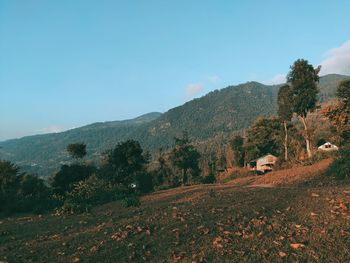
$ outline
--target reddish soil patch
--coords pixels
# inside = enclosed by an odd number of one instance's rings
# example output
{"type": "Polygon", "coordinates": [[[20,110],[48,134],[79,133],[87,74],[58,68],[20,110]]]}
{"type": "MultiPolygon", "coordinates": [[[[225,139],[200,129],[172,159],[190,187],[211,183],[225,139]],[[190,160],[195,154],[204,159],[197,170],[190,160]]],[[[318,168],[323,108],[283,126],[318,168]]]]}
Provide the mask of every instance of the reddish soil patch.
{"type": "Polygon", "coordinates": [[[292,168],[281,170],[269,173],[263,176],[259,177],[254,181],[253,185],[284,185],[293,184],[297,182],[301,182],[307,180],[309,180],[324,173],[324,172],[332,162],[331,158],[320,161],[313,165],[308,166],[304,166],[300,165],[292,168]]]}

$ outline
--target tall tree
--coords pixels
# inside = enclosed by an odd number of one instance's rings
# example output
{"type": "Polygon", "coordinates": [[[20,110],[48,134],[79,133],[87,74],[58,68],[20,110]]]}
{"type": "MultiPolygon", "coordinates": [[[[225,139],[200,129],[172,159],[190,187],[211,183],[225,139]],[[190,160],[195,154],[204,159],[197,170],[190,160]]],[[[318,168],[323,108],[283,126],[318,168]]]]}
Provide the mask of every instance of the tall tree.
{"type": "Polygon", "coordinates": [[[230,144],[232,149],[234,153],[234,161],[235,165],[242,167],[244,166],[244,139],[240,135],[236,135],[232,140],[230,144]]]}
{"type": "Polygon", "coordinates": [[[8,161],[6,161],[0,160],[0,210],[1,210],[1,203],[5,203],[5,200],[9,200],[14,197],[15,194],[19,185],[21,175],[19,173],[19,168],[12,163],[8,161]]]}
{"type": "Polygon", "coordinates": [[[302,122],[304,126],[304,136],[306,143],[308,157],[312,157],[312,152],[310,142],[310,134],[306,118],[309,112],[315,111],[316,107],[318,90],[317,83],[319,80],[318,74],[320,70],[320,65],[316,70],[307,60],[301,59],[297,59],[291,67],[291,69],[287,77],[287,82],[291,85],[292,89],[293,99],[293,111],[298,114],[301,118],[302,122]]]}
{"type": "Polygon", "coordinates": [[[133,140],[126,140],[128,141],[118,143],[116,147],[112,150],[107,153],[107,164],[102,168],[102,172],[107,179],[115,183],[120,184],[127,186],[137,181],[141,174],[146,174],[146,169],[147,159],[143,153],[143,150],[138,142],[133,140]]]}
{"type": "Polygon", "coordinates": [[[278,155],[280,152],[280,136],[282,129],[281,123],[280,123],[279,119],[275,118],[258,118],[253,125],[248,128],[247,133],[247,141],[245,149],[245,153],[246,161],[249,161],[253,159],[269,153],[271,154],[278,155]]]}
{"type": "Polygon", "coordinates": [[[322,109],[322,113],[329,119],[332,124],[337,130],[337,131],[344,142],[349,142],[350,136],[350,78],[341,82],[338,86],[336,95],[337,93],[338,100],[335,105],[332,105],[322,109]]]}
{"type": "Polygon", "coordinates": [[[159,186],[161,185],[167,181],[167,183],[170,183],[170,179],[171,171],[168,165],[163,153],[162,149],[161,147],[158,151],[158,159],[157,157],[158,166],[155,172],[155,180],[157,185],[159,186]]]}
{"type": "Polygon", "coordinates": [[[75,144],[70,144],[67,146],[67,150],[68,152],[71,156],[72,157],[78,160],[81,159],[86,156],[87,152],[86,151],[86,144],[82,143],[73,143],[75,144]]]}
{"type": "Polygon", "coordinates": [[[284,155],[285,161],[288,161],[288,123],[291,119],[293,114],[292,91],[289,85],[284,85],[279,89],[277,102],[278,100],[278,115],[280,119],[283,123],[285,135],[284,142],[284,155]]]}
{"type": "Polygon", "coordinates": [[[184,131],[182,138],[175,137],[175,146],[171,153],[171,157],[173,164],[179,168],[182,172],[182,184],[186,184],[188,180],[188,172],[190,169],[192,178],[198,176],[200,172],[199,164],[200,154],[189,141],[188,134],[184,131]]]}

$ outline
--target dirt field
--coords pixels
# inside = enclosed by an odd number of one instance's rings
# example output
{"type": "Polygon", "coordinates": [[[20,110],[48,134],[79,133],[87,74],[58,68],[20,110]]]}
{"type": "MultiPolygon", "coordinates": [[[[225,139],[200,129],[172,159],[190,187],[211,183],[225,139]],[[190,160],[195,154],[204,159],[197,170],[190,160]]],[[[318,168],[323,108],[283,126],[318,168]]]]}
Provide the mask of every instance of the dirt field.
{"type": "Polygon", "coordinates": [[[117,202],[99,207],[89,214],[56,217],[50,215],[7,218],[0,219],[0,261],[19,262],[200,262],[350,262],[350,185],[332,185],[320,183],[329,180],[321,175],[323,171],[329,164],[331,160],[325,160],[313,166],[302,167],[271,173],[262,177],[253,176],[237,179],[226,184],[189,186],[155,193],[144,197],[139,208],[124,208],[117,202]]]}

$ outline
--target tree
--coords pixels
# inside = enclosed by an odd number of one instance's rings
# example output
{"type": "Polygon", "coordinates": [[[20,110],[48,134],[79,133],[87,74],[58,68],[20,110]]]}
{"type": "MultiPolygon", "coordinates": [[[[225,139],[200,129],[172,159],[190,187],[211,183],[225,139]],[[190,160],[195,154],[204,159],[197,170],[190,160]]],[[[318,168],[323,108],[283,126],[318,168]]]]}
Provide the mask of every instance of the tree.
{"type": "Polygon", "coordinates": [[[285,161],[288,161],[288,129],[287,125],[288,123],[291,119],[293,114],[292,91],[289,85],[284,85],[279,89],[277,103],[278,101],[278,115],[280,119],[283,123],[285,135],[284,143],[284,155],[285,161]]]}
{"type": "Polygon", "coordinates": [[[168,183],[170,183],[169,178],[171,174],[171,171],[168,165],[167,166],[167,162],[163,155],[162,150],[163,149],[159,149],[157,162],[158,160],[158,166],[154,174],[155,176],[155,181],[158,186],[163,185],[166,179],[168,183]]]}
{"type": "MultiPolygon", "coordinates": [[[[128,141],[118,143],[115,148],[107,153],[107,164],[103,167],[104,173],[105,178],[112,181],[115,184],[121,184],[128,187],[131,183],[135,183],[140,173],[147,173],[145,165],[147,164],[147,160],[143,153],[143,150],[138,142],[133,140],[126,140],[128,141]]],[[[142,188],[142,185],[137,186],[142,188]]]]}
{"type": "Polygon", "coordinates": [[[19,188],[19,184],[20,182],[21,176],[19,173],[19,168],[12,163],[8,161],[6,161],[0,160],[0,209],[9,202],[14,201],[14,199],[16,195],[19,188]]]}
{"type": "Polygon", "coordinates": [[[232,139],[231,143],[231,147],[234,153],[234,161],[235,165],[242,167],[244,166],[244,140],[242,136],[238,135],[237,135],[232,139]]]}
{"type": "Polygon", "coordinates": [[[312,152],[310,142],[310,134],[308,129],[308,125],[306,119],[308,113],[314,111],[316,108],[318,90],[317,83],[319,80],[318,74],[320,70],[320,66],[315,70],[312,65],[307,62],[309,61],[302,59],[297,59],[291,67],[291,69],[287,77],[287,82],[291,85],[293,97],[293,111],[299,116],[300,116],[303,124],[305,133],[304,136],[306,142],[307,152],[309,159],[312,155],[312,152]]]}
{"type": "Polygon", "coordinates": [[[65,165],[61,166],[60,171],[57,172],[52,179],[52,181],[51,185],[53,189],[56,193],[62,194],[62,195],[72,190],[73,188],[73,184],[77,182],[82,181],[86,179],[92,175],[95,171],[95,167],[91,166],[77,164],[73,164],[71,165],[65,165]]]}
{"type": "Polygon", "coordinates": [[[322,110],[323,115],[327,117],[335,128],[344,142],[348,142],[350,138],[350,78],[341,82],[338,86],[336,95],[337,93],[338,100],[335,105],[333,105],[326,107],[322,110]]]}
{"type": "Polygon", "coordinates": [[[182,138],[175,137],[175,146],[171,153],[171,158],[174,165],[179,168],[182,172],[182,184],[186,184],[188,180],[188,175],[187,173],[190,169],[192,178],[199,176],[200,170],[199,165],[200,153],[195,149],[193,145],[191,145],[186,132],[184,132],[182,138]]]}
{"type": "Polygon", "coordinates": [[[253,125],[248,128],[247,133],[247,143],[245,148],[246,162],[259,157],[262,155],[269,154],[279,155],[280,151],[280,136],[282,129],[281,123],[280,123],[279,119],[275,118],[258,118],[253,125]]]}
{"type": "Polygon", "coordinates": [[[82,143],[73,143],[75,144],[70,144],[67,146],[67,150],[68,152],[73,158],[78,160],[81,159],[86,156],[87,152],[86,151],[86,144],[82,143]]]}

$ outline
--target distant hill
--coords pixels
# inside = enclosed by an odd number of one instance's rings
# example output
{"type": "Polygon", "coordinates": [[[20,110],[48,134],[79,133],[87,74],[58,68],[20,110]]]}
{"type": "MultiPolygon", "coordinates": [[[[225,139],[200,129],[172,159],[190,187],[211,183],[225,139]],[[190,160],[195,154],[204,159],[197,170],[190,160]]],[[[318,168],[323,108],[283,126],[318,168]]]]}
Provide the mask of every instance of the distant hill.
{"type": "MultiPolygon", "coordinates": [[[[239,85],[213,91],[202,97],[188,102],[181,106],[171,109],[165,113],[150,113],[131,120],[97,123],[59,133],[32,136],[0,142],[0,159],[12,160],[29,171],[36,172],[45,176],[57,169],[59,165],[70,160],[65,149],[69,143],[78,142],[83,142],[87,144],[88,158],[98,159],[105,150],[113,147],[119,141],[131,138],[139,141],[145,149],[153,151],[160,147],[166,149],[172,146],[174,136],[179,136],[183,130],[187,130],[192,138],[199,142],[217,136],[239,131],[246,128],[259,116],[268,116],[276,113],[277,104],[276,102],[279,85],[266,85],[256,82],[248,82],[239,85]]],[[[348,76],[332,74],[321,77],[319,85],[320,91],[319,97],[321,101],[326,101],[335,96],[337,84],[348,76]]]]}
{"type": "Polygon", "coordinates": [[[113,147],[119,141],[129,138],[129,134],[133,132],[138,127],[143,125],[160,117],[161,113],[155,112],[140,116],[134,119],[119,121],[115,121],[94,123],[89,125],[59,133],[55,133],[40,135],[29,136],[18,139],[8,140],[4,142],[0,142],[0,159],[4,159],[13,161],[18,165],[24,168],[24,170],[42,175],[47,172],[50,173],[56,169],[62,164],[71,161],[66,151],[66,146],[71,143],[78,142],[83,142],[87,144],[87,150],[89,154],[89,158],[96,158],[106,150],[113,147]]]}

